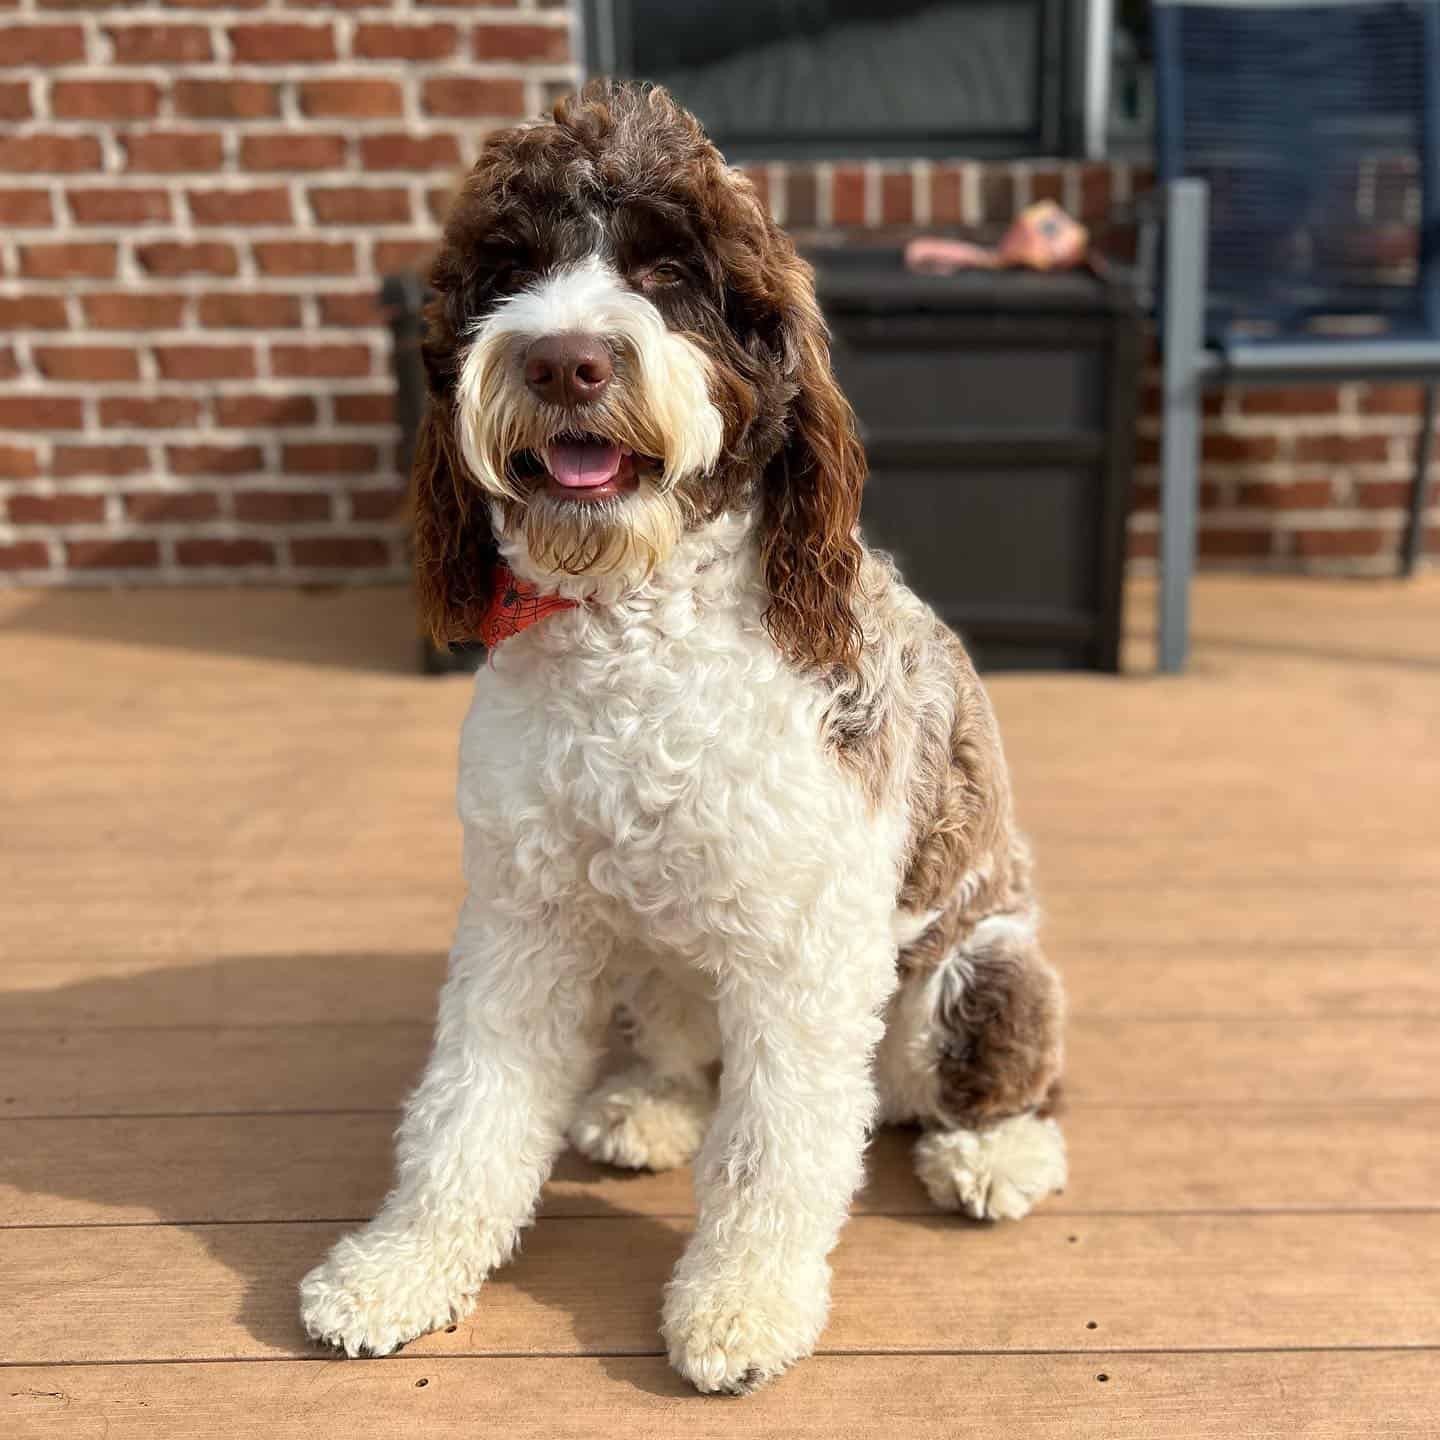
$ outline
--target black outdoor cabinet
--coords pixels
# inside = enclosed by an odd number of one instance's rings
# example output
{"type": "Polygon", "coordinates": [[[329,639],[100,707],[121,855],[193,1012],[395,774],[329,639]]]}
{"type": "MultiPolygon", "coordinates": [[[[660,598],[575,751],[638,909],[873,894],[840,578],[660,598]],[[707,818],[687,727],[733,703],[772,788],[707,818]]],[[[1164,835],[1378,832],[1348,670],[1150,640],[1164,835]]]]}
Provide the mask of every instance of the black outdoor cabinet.
{"type": "Polygon", "coordinates": [[[870,466],[861,522],[868,542],[894,554],[908,583],[963,635],[983,669],[1118,669],[1126,518],[1130,497],[1140,332],[1133,287],[1124,274],[987,271],[940,277],[907,273],[896,248],[812,250],[822,307],[833,331],[833,366],[859,418],[870,466]]]}

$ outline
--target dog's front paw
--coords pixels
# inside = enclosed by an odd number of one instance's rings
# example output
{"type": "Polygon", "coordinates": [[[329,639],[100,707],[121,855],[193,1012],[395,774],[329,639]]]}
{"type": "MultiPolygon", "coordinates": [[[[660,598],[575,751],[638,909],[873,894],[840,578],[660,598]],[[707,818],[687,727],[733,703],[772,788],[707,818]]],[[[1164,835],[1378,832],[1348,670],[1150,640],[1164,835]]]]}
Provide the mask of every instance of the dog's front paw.
{"type": "Polygon", "coordinates": [[[915,1152],[917,1174],[938,1208],[960,1211],[977,1220],[1021,1219],[1043,1198],[1064,1188],[1068,1172],[1063,1134],[1055,1120],[1022,1113],[983,1131],[965,1130],[935,1131],[918,1140],[915,1152]]]}
{"type": "Polygon", "coordinates": [[[708,1087],[654,1076],[643,1066],[606,1079],[582,1104],[568,1132],[572,1143],[581,1154],[600,1162],[625,1168],[663,1171],[687,1164],[700,1148],[714,1103],[708,1087]]]}
{"type": "Polygon", "coordinates": [[[672,1367],[703,1393],[747,1394],[812,1352],[824,1326],[828,1307],[828,1276],[821,1275],[809,1294],[797,1295],[792,1287],[739,1286],[733,1281],[711,1285],[702,1280],[672,1282],[667,1293],[662,1329],[672,1367]]]}
{"type": "Polygon", "coordinates": [[[314,1339],[352,1356],[389,1354],[407,1342],[447,1324],[469,1311],[479,1282],[470,1272],[448,1272],[434,1263],[441,1257],[424,1241],[410,1235],[363,1231],[340,1240],[325,1260],[306,1275],[300,1285],[300,1316],[306,1332],[314,1339]]]}

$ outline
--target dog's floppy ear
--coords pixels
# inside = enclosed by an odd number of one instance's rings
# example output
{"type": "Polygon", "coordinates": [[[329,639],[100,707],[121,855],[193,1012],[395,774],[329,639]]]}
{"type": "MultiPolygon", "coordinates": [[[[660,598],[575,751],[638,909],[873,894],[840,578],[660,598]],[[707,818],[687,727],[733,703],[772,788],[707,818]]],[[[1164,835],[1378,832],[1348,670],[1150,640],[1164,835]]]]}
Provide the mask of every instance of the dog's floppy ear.
{"type": "Polygon", "coordinates": [[[432,637],[439,645],[475,638],[490,594],[498,550],[490,523],[488,502],[478,486],[468,483],[455,432],[455,414],[446,400],[432,395],[418,436],[413,471],[414,548],[417,585],[421,615],[432,637]]]}
{"type": "Polygon", "coordinates": [[[780,317],[779,345],[785,367],[798,390],[791,404],[786,440],[765,471],[762,496],[763,556],[770,598],[765,622],[781,651],[801,666],[853,665],[858,657],[860,631],[851,605],[863,557],[857,529],[866,466],[852,411],[831,372],[828,332],[815,297],[811,267],[796,254],[789,239],[771,225],[771,284],[780,317]]]}

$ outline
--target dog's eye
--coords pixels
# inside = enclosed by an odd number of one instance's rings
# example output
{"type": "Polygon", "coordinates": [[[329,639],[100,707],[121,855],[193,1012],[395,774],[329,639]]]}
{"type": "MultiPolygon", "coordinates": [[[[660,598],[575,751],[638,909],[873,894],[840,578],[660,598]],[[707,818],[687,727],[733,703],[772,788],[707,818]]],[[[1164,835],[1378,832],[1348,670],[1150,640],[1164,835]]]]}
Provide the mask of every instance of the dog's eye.
{"type": "Polygon", "coordinates": [[[683,282],[686,277],[684,269],[677,262],[661,261],[645,269],[638,278],[643,289],[663,289],[683,282]]]}

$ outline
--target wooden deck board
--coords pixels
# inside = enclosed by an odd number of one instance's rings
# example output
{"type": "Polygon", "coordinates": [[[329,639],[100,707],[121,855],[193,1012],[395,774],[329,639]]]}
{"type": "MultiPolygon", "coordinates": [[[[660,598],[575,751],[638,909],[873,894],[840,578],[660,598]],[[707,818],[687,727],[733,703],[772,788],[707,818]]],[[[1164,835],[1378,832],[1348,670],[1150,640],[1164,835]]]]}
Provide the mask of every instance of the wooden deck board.
{"type": "MultiPolygon", "coordinates": [[[[984,1227],[941,1217],[854,1216],[834,1254],[834,1305],[821,1347],[828,1351],[1173,1349],[1296,1348],[1323,1338],[1325,1346],[1440,1346],[1440,1213],[1032,1217],[1023,1225],[984,1227]]],[[[314,1354],[296,1319],[295,1286],[344,1228],[328,1223],[0,1230],[0,1261],[10,1301],[0,1318],[0,1360],[11,1362],[254,1358],[314,1354]]],[[[662,1286],[679,1255],[691,1222],[618,1213],[541,1221],[528,1233],[521,1256],[487,1282],[475,1312],[453,1332],[423,1336],[406,1348],[413,1354],[659,1353],[658,1315],[662,1286]]]]}
{"type": "Polygon", "coordinates": [[[1440,1434],[1440,827],[1440,587],[1205,578],[1196,589],[1196,663],[1183,680],[1003,675],[992,684],[1039,868],[1049,943],[1072,996],[1070,1190],[1022,1225],[987,1228],[934,1218],[910,1171],[907,1134],[884,1133],[836,1260],[836,1304],[823,1355],[744,1403],[706,1402],[686,1393],[655,1352],[659,1289],[695,1209],[688,1173],[628,1178],[563,1158],[520,1262],[493,1279],[472,1319],[391,1361],[337,1363],[313,1355],[296,1330],[293,1284],[347,1219],[371,1212],[388,1181],[394,1107],[420,1060],[459,893],[452,764],[467,685],[414,677],[409,613],[397,592],[0,596],[0,665],[6,675],[7,761],[0,775],[0,1114],[1,1432],[26,1437],[413,1435],[476,1425],[522,1436],[825,1435],[1112,1437],[1416,1437],[1440,1434]]]}
{"type": "MultiPolygon", "coordinates": [[[[6,1124],[7,1149],[0,1156],[0,1226],[354,1219],[372,1215],[390,1182],[395,1114],[327,1114],[15,1120],[6,1124]]],[[[1440,1208],[1440,1102],[1401,1104],[1152,1108],[1138,1118],[1132,1106],[1076,1108],[1065,1120],[1071,1172],[1069,1190],[1046,1205],[1047,1215],[1129,1212],[1412,1209],[1440,1208]]],[[[689,1215],[695,1208],[690,1170],[654,1175],[613,1171],[567,1153],[545,1191],[545,1215],[689,1215]]],[[[912,1132],[886,1129],[872,1144],[868,1184],[856,1199],[856,1213],[931,1215],[934,1209],[914,1176],[909,1157],[912,1132]]]]}
{"type": "Polygon", "coordinates": [[[690,1394],[660,1359],[646,1357],[479,1359],[398,1357],[378,1362],[279,1362],[263,1365],[158,1365],[15,1369],[8,1372],[0,1398],[0,1419],[10,1440],[151,1440],[156,1435],[221,1433],[236,1440],[312,1440],[315,1435],[381,1435],[399,1440],[427,1440],[437,1434],[502,1432],[519,1440],[588,1440],[623,1435],[634,1440],[732,1440],[737,1435],[803,1440],[871,1440],[884,1436],[941,1440],[980,1433],[1048,1440],[1258,1440],[1433,1440],[1440,1360],[1436,1353],[1391,1350],[1366,1353],[974,1356],[916,1355],[817,1357],[740,1404],[690,1394]]]}
{"type": "MultiPolygon", "coordinates": [[[[429,1024],[189,1027],[12,1031],[0,1056],[0,1095],[11,1118],[64,1115],[211,1113],[321,1109],[363,1110],[394,1109],[417,1078],[429,1046],[429,1024]]],[[[1284,1100],[1293,1102],[1440,1099],[1440,1065],[1436,1065],[1436,1021],[1407,1015],[1357,1018],[1155,1020],[1073,1019],[1067,1033],[1067,1096],[1072,1104],[1240,1104],[1284,1100]]]]}

